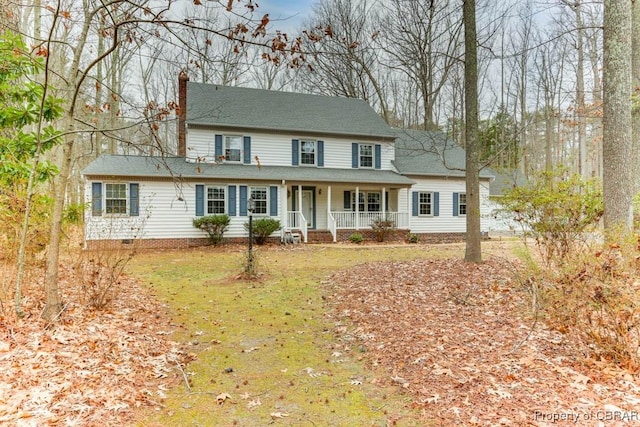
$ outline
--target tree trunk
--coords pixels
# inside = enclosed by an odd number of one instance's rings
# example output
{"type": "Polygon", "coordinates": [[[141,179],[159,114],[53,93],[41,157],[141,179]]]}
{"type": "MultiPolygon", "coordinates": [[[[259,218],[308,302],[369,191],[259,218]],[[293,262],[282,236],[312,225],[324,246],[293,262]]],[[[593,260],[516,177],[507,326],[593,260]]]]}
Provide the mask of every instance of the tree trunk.
{"type": "Polygon", "coordinates": [[[640,110],[638,100],[640,96],[640,0],[633,0],[632,5],[632,26],[633,30],[632,39],[632,95],[634,96],[635,106],[632,106],[632,134],[633,154],[632,161],[634,181],[634,196],[640,189],[640,110]]]}
{"type": "Polygon", "coordinates": [[[475,0],[464,0],[463,7],[463,15],[465,35],[464,41],[465,47],[464,61],[465,71],[465,113],[466,157],[466,192],[467,202],[466,225],[467,229],[466,242],[465,261],[477,263],[482,262],[481,247],[480,211],[479,158],[478,135],[478,95],[477,46],[475,4],[475,0]]]}
{"type": "MultiPolygon", "coordinates": [[[[44,309],[41,316],[44,320],[53,321],[62,313],[63,305],[58,286],[59,262],[60,246],[62,231],[62,220],[67,184],[73,158],[74,134],[72,132],[67,137],[62,149],[62,161],[59,175],[55,178],[54,189],[55,195],[47,257],[45,280],[45,288],[46,296],[44,309]]],[[[72,131],[72,125],[73,117],[67,117],[68,124],[67,129],[72,131]]]]}
{"type": "Polygon", "coordinates": [[[631,0],[604,0],[604,51],[603,74],[604,97],[603,114],[603,178],[604,220],[605,232],[627,232],[631,230],[633,209],[632,200],[635,179],[633,175],[635,168],[631,166],[632,152],[631,125],[631,0]]]}

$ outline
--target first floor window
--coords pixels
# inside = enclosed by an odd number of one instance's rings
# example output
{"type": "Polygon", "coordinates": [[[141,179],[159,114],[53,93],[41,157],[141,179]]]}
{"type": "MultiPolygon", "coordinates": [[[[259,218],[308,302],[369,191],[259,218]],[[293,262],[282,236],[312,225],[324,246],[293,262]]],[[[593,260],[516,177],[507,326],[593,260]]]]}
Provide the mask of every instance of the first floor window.
{"type": "Polygon", "coordinates": [[[207,214],[225,214],[225,187],[208,187],[207,192],[207,214]]]}
{"type": "Polygon", "coordinates": [[[460,193],[458,197],[459,197],[459,202],[458,207],[459,215],[466,215],[467,211],[467,207],[466,194],[464,193],[460,193]]]}
{"type": "MultiPolygon", "coordinates": [[[[359,202],[358,211],[361,212],[381,212],[381,193],[377,192],[359,192],[358,195],[359,202]]],[[[351,207],[352,211],[356,211],[355,200],[355,192],[351,192],[351,207]]]]}
{"type": "Polygon", "coordinates": [[[432,215],[433,193],[429,192],[420,192],[418,198],[418,205],[419,209],[418,211],[419,215],[432,215]]]}
{"type": "Polygon", "coordinates": [[[372,212],[380,212],[381,210],[381,197],[380,193],[370,192],[371,193],[367,193],[367,211],[372,212]]]}
{"type": "Polygon", "coordinates": [[[241,162],[242,140],[242,136],[225,136],[225,160],[233,162],[241,162]]]}
{"type": "Polygon", "coordinates": [[[267,187],[252,187],[251,190],[250,197],[253,199],[255,208],[253,213],[258,215],[262,214],[264,215],[268,214],[267,197],[267,187]]]}
{"type": "Polygon", "coordinates": [[[127,214],[127,185],[123,183],[105,183],[105,212],[108,214],[127,214]]]}
{"type": "Polygon", "coordinates": [[[316,165],[315,151],[316,153],[316,145],[315,141],[301,140],[300,143],[300,165],[316,165]]]}
{"type": "Polygon", "coordinates": [[[366,168],[373,168],[373,145],[360,144],[359,149],[359,167],[366,168]]]}

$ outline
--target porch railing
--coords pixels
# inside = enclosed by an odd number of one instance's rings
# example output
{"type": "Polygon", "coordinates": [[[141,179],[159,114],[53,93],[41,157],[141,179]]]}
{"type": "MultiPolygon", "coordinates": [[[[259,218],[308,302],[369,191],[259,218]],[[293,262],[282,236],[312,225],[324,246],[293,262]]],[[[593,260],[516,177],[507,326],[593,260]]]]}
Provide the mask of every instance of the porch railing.
{"type": "Polygon", "coordinates": [[[308,240],[308,226],[307,221],[301,211],[289,211],[287,221],[287,227],[292,230],[299,230],[302,235],[305,244],[308,240]]]}
{"type": "Polygon", "coordinates": [[[328,212],[328,227],[330,232],[332,236],[333,242],[337,242],[337,225],[336,220],[332,212],[328,212]]]}
{"type": "Polygon", "coordinates": [[[409,214],[406,212],[353,212],[335,211],[331,213],[335,221],[335,225],[336,229],[364,229],[371,228],[371,224],[377,220],[392,220],[396,228],[409,228],[409,214]]]}

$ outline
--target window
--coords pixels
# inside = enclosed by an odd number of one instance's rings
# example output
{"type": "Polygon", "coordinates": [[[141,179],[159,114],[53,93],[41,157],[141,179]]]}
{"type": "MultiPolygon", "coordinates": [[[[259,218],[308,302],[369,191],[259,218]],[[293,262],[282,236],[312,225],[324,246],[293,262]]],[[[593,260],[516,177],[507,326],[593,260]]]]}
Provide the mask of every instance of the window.
{"type": "Polygon", "coordinates": [[[367,211],[372,212],[380,212],[381,210],[381,202],[380,193],[367,193],[367,211]]]}
{"type": "Polygon", "coordinates": [[[373,145],[359,144],[359,167],[369,168],[373,167],[373,145]]]}
{"type": "MultiPolygon", "coordinates": [[[[359,212],[381,212],[381,193],[377,192],[359,192],[359,204],[358,208],[359,212]]],[[[351,207],[352,211],[356,211],[355,202],[355,192],[351,192],[351,207]]]]}
{"type": "Polygon", "coordinates": [[[106,214],[127,214],[127,185],[123,183],[107,183],[105,186],[105,210],[106,214]]]}
{"type": "Polygon", "coordinates": [[[225,136],[225,160],[232,162],[241,162],[242,145],[243,141],[241,136],[225,136]]]}
{"type": "Polygon", "coordinates": [[[459,215],[466,215],[467,211],[466,193],[460,193],[458,197],[459,197],[458,202],[458,211],[459,215]]]}
{"type": "Polygon", "coordinates": [[[314,141],[300,140],[300,165],[316,165],[316,142],[314,141]]]}
{"type": "Polygon", "coordinates": [[[418,214],[422,216],[423,215],[432,215],[433,211],[432,209],[433,203],[433,193],[429,192],[420,192],[418,196],[418,214]]]}
{"type": "Polygon", "coordinates": [[[207,214],[225,214],[225,187],[207,187],[207,214]]]}
{"type": "Polygon", "coordinates": [[[254,200],[255,204],[254,214],[264,214],[264,215],[268,214],[267,189],[266,187],[251,187],[250,197],[254,200]]]}

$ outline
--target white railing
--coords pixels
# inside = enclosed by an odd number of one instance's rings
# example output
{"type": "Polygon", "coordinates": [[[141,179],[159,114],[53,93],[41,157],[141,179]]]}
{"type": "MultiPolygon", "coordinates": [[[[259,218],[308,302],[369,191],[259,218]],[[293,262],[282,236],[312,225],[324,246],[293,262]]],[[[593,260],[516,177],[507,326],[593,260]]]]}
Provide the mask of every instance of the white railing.
{"type": "Polygon", "coordinates": [[[337,241],[337,227],[336,220],[332,212],[328,212],[328,227],[333,239],[333,243],[337,241]]]}
{"type": "Polygon", "coordinates": [[[297,211],[289,211],[287,221],[287,227],[292,230],[300,230],[305,244],[308,240],[308,225],[306,220],[304,216],[301,212],[297,211]]]}
{"type": "Polygon", "coordinates": [[[392,220],[396,228],[409,228],[409,216],[407,212],[331,212],[331,214],[335,220],[335,225],[336,229],[364,229],[371,228],[371,224],[377,220],[392,220]]]}

